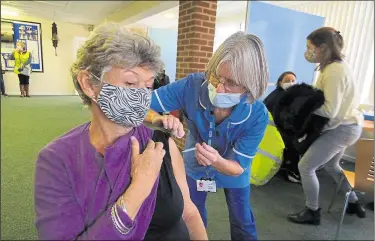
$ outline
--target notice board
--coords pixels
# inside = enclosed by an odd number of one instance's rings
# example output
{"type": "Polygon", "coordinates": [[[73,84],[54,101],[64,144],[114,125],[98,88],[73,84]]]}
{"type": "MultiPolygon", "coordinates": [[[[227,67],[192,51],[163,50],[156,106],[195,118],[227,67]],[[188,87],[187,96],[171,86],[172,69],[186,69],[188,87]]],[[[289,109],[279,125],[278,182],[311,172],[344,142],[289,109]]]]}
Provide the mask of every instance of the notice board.
{"type": "Polygon", "coordinates": [[[42,42],[42,29],[40,23],[32,22],[1,19],[1,54],[4,59],[5,65],[6,70],[13,71],[14,64],[14,60],[10,60],[10,56],[16,46],[16,42],[21,42],[25,43],[26,49],[32,54],[31,67],[33,72],[43,72],[43,65],[42,42]]]}

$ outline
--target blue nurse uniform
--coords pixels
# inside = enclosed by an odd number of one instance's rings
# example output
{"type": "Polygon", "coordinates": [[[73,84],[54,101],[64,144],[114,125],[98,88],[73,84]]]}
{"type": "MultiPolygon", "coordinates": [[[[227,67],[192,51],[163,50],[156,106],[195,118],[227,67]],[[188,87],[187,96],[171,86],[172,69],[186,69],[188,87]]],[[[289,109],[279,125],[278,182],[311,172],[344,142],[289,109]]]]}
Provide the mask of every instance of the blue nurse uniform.
{"type": "Polygon", "coordinates": [[[197,207],[207,227],[207,217],[205,203],[207,193],[197,191],[196,180],[203,178],[210,178],[215,180],[217,188],[224,188],[230,219],[232,240],[256,240],[257,236],[254,217],[250,205],[250,188],[249,184],[252,160],[263,137],[268,121],[268,111],[262,102],[256,100],[253,104],[247,103],[245,95],[235,107],[231,115],[219,124],[215,126],[213,114],[214,107],[211,103],[208,96],[208,83],[204,73],[193,73],[180,80],[155,90],[152,97],[151,109],[158,112],[168,112],[176,110],[182,110],[186,119],[189,131],[187,137],[183,154],[191,199],[197,207]],[[219,172],[214,167],[205,167],[198,164],[195,155],[195,144],[204,142],[208,143],[209,131],[213,128],[213,135],[211,139],[211,144],[223,158],[236,161],[240,164],[244,171],[240,176],[229,176],[219,172]]]}

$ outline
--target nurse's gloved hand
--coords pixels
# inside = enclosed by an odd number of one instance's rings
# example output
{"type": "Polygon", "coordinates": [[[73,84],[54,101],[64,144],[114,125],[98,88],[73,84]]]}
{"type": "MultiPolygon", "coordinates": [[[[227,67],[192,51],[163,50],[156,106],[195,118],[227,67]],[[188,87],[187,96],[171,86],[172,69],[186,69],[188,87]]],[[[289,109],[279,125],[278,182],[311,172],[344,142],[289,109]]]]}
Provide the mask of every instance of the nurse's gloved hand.
{"type": "Polygon", "coordinates": [[[221,157],[217,150],[210,146],[205,143],[199,144],[198,142],[196,145],[196,157],[199,164],[203,166],[209,166],[213,165],[219,161],[221,157]]]}
{"type": "Polygon", "coordinates": [[[185,134],[185,132],[183,126],[179,119],[172,115],[163,115],[161,116],[155,117],[152,122],[153,125],[162,126],[166,129],[170,130],[174,136],[178,138],[182,138],[185,134]]]}

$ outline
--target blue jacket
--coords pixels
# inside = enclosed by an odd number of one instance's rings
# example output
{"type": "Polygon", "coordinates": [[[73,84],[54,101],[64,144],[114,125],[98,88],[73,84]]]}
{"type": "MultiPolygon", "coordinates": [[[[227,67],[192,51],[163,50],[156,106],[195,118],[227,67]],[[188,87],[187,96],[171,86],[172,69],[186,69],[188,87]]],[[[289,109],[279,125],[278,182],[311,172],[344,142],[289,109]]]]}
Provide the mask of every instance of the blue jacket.
{"type": "Polygon", "coordinates": [[[182,79],[160,88],[153,92],[151,107],[154,111],[161,112],[167,112],[177,110],[182,110],[187,121],[189,132],[186,139],[185,148],[183,154],[185,165],[187,175],[196,180],[207,177],[215,179],[218,188],[241,188],[249,185],[252,160],[256,153],[261,140],[262,140],[268,121],[268,112],[264,104],[259,101],[249,104],[244,96],[239,104],[234,109],[231,115],[224,120],[223,122],[216,126],[214,122],[213,111],[214,108],[209,99],[208,94],[208,82],[205,77],[204,73],[193,73],[182,79]],[[236,161],[246,170],[239,176],[229,176],[221,173],[212,167],[205,167],[198,164],[195,155],[195,144],[205,142],[207,143],[210,123],[213,123],[213,133],[212,145],[220,154],[224,158],[236,161]]]}

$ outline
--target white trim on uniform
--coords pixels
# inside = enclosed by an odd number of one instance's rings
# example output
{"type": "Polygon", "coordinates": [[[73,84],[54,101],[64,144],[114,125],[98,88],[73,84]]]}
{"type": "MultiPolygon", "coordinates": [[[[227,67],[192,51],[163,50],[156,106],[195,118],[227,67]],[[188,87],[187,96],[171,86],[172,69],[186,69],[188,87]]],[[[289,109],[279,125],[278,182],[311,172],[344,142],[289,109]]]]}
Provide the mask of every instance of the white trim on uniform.
{"type": "Polygon", "coordinates": [[[206,108],[202,103],[200,98],[199,97],[199,102],[201,106],[205,111],[206,109],[206,108]]]}
{"type": "Polygon", "coordinates": [[[157,92],[157,90],[154,90],[155,94],[156,97],[160,105],[163,110],[163,112],[167,112],[167,111],[163,105],[161,101],[157,92]]]}
{"type": "Polygon", "coordinates": [[[234,148],[233,147],[233,151],[237,154],[244,157],[251,159],[255,157],[254,156],[250,156],[242,153],[238,151],[234,148]]]}
{"type": "Polygon", "coordinates": [[[236,125],[240,124],[244,122],[251,116],[252,110],[252,105],[250,105],[250,108],[248,116],[243,120],[239,122],[235,122],[233,124],[233,122],[230,124],[235,125],[236,125]]]}
{"type": "MultiPolygon", "coordinates": [[[[199,96],[198,100],[199,98],[199,103],[204,110],[206,110],[206,107],[202,104],[200,96],[199,96]]],[[[203,86],[207,81],[206,79],[201,85],[201,89],[203,86]]]]}

